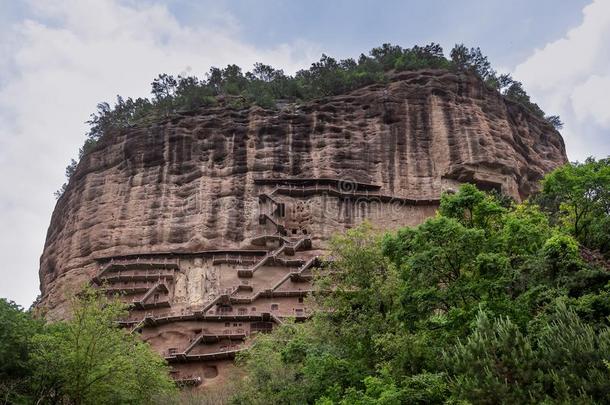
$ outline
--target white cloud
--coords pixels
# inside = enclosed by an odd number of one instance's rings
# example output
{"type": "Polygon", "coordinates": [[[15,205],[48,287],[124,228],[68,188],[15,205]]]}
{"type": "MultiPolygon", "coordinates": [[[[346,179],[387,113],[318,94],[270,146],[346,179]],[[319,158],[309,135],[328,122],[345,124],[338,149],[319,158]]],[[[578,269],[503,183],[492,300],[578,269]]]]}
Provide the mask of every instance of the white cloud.
{"type": "Polygon", "coordinates": [[[610,95],[610,74],[606,76],[594,75],[574,88],[571,98],[571,102],[577,119],[581,121],[591,119],[603,127],[610,128],[610,100],[607,99],[610,95]]]}
{"type": "Polygon", "coordinates": [[[0,269],[0,297],[7,297],[27,306],[37,294],[38,278],[38,261],[54,202],[52,194],[64,180],[63,168],[76,153],[87,129],[84,123],[99,101],[112,101],[117,94],[128,96],[148,96],[151,80],[160,72],[175,73],[188,72],[201,76],[212,66],[222,66],[232,62],[248,69],[255,61],[263,61],[291,72],[307,65],[319,55],[319,49],[307,43],[285,44],[269,49],[259,49],[240,40],[238,28],[232,18],[214,18],[214,24],[195,28],[182,25],[165,7],[151,3],[122,2],[118,0],[50,0],[31,2],[27,20],[18,22],[12,29],[3,29],[0,48],[4,57],[0,63],[0,181],[3,186],[0,192],[0,252],[4,264],[0,269]]]}
{"type": "Polygon", "coordinates": [[[560,114],[566,124],[563,133],[570,158],[581,160],[590,155],[604,157],[610,153],[610,0],[595,0],[583,9],[583,19],[580,25],[568,31],[564,37],[548,44],[543,48],[537,50],[514,70],[515,79],[522,81],[530,94],[550,114],[560,114]]]}

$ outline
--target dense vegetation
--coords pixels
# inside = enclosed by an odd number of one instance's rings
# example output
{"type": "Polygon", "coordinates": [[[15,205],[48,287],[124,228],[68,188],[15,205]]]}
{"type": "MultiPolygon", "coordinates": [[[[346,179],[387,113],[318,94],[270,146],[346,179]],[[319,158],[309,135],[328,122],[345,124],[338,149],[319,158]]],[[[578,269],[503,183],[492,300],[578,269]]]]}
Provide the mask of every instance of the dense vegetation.
{"type": "Polygon", "coordinates": [[[334,404],[473,403],[477,404],[520,403],[610,403],[610,269],[602,254],[609,255],[610,187],[610,159],[565,166],[545,177],[542,190],[532,203],[507,204],[466,184],[455,194],[443,195],[438,215],[419,226],[383,235],[364,225],[332,240],[332,260],[315,280],[319,293],[311,300],[318,310],[310,322],[285,324],[270,334],[255,338],[252,348],[240,360],[247,376],[233,402],[237,404],[334,404]]]}
{"type": "MultiPolygon", "coordinates": [[[[153,82],[151,90],[152,98],[123,99],[120,95],[113,106],[106,102],[98,104],[97,110],[87,122],[90,126],[85,142],[79,153],[79,159],[93,147],[106,132],[148,122],[177,113],[217,104],[219,99],[229,100],[228,104],[236,108],[258,105],[264,108],[275,108],[279,100],[298,102],[344,93],[363,86],[387,80],[389,72],[425,69],[445,69],[455,71],[468,71],[480,77],[488,87],[501,92],[506,98],[521,104],[539,118],[544,118],[557,128],[561,128],[562,124],[558,116],[545,116],[541,108],[530,100],[521,83],[512,79],[510,75],[497,73],[478,47],[469,49],[462,44],[457,45],[450,51],[450,57],[446,58],[440,45],[434,43],[421,47],[403,48],[397,45],[385,44],[370,51],[368,56],[363,54],[356,60],[351,58],[340,60],[324,55],[308,69],[298,71],[294,76],[286,75],[283,71],[261,63],[256,63],[251,71],[244,73],[238,65],[229,65],[223,69],[212,67],[204,80],[194,76],[173,76],[161,73],[153,82]]],[[[66,177],[70,179],[78,162],[73,159],[66,170],[66,177]]],[[[55,193],[57,197],[61,196],[67,184],[55,193]]]]}
{"type": "Polygon", "coordinates": [[[73,319],[48,325],[11,303],[0,299],[0,402],[12,404],[75,404],[222,403],[229,397],[234,404],[321,404],[389,405],[406,403],[437,404],[554,403],[610,403],[610,158],[566,165],[545,176],[540,193],[524,204],[515,204],[497,195],[487,194],[467,184],[454,194],[443,194],[438,214],[419,226],[382,234],[365,224],[331,240],[331,258],[314,278],[318,293],[309,299],[316,313],[308,323],[285,323],[269,334],[254,337],[251,348],[237,360],[245,374],[217,392],[203,392],[201,397],[177,397],[163,360],[136,337],[117,327],[115,321],[126,313],[123,305],[87,289],[72,300],[73,319]]]}
{"type": "Polygon", "coordinates": [[[151,404],[174,394],[175,388],[169,376],[165,361],[140,339],[117,326],[116,320],[125,315],[126,307],[117,300],[108,299],[91,290],[87,290],[72,299],[73,318],[68,321],[45,324],[42,320],[36,319],[13,303],[0,298],[0,404],[71,404],[75,405],[96,404],[151,404]]]}

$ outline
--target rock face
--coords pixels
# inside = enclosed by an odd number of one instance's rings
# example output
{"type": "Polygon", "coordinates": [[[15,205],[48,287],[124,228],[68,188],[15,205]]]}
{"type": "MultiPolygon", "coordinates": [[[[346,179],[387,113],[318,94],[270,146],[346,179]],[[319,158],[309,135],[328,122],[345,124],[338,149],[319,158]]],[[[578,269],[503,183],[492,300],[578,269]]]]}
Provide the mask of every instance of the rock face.
{"type": "Polygon", "coordinates": [[[521,106],[508,101],[471,75],[429,70],[397,74],[386,84],[376,84],[346,94],[299,105],[287,104],[278,110],[238,109],[220,105],[107,135],[92,152],[83,158],[53,213],[40,266],[42,304],[52,319],[67,317],[66,294],[90,282],[111,293],[120,293],[132,306],[131,316],[122,322],[152,344],[175,366],[176,378],[185,384],[211,384],[222,379],[223,371],[248,334],[268,330],[287,317],[306,318],[308,313],[302,299],[310,290],[311,271],[330,236],[366,220],[383,229],[417,224],[435,213],[441,193],[456,188],[461,182],[472,182],[485,189],[497,189],[519,200],[531,193],[544,174],[567,161],[562,137],[547,123],[531,115],[521,106]]]}

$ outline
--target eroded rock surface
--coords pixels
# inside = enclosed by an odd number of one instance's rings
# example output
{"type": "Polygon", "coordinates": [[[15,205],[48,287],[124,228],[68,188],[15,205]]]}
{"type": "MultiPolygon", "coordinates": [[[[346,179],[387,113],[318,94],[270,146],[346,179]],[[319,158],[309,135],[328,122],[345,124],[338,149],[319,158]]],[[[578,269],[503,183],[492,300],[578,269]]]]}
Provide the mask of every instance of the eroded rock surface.
{"type": "Polygon", "coordinates": [[[435,212],[441,192],[456,188],[460,182],[473,182],[484,188],[495,188],[519,200],[530,194],[544,174],[567,161],[563,140],[551,126],[483,85],[477,77],[441,71],[422,71],[397,74],[388,84],[372,85],[346,94],[300,105],[288,105],[277,111],[254,108],[238,110],[223,105],[165,119],[149,126],[126,129],[108,136],[81,161],[64,195],[59,199],[51,220],[40,268],[42,302],[52,318],[66,317],[66,294],[91,281],[110,292],[120,292],[134,307],[126,326],[139,331],[176,366],[176,377],[188,385],[218,381],[234,352],[240,349],[243,338],[255,331],[264,331],[287,316],[307,317],[302,297],[310,290],[311,269],[329,237],[366,219],[384,229],[417,224],[435,212]]]}

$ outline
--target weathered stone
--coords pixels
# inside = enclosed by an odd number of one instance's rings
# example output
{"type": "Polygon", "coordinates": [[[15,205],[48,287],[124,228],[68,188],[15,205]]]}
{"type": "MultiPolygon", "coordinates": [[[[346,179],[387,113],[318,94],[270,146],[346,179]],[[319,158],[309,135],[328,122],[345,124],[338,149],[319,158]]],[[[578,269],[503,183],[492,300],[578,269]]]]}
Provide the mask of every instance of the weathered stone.
{"type": "MultiPolygon", "coordinates": [[[[299,105],[289,104],[276,112],[255,107],[240,110],[221,105],[109,134],[81,161],[52,217],[40,266],[42,302],[52,320],[66,317],[66,295],[93,279],[111,291],[124,291],[126,300],[133,303],[132,322],[125,325],[142,331],[142,336],[166,355],[184,377],[192,375],[207,383],[217,380],[244,336],[289,316],[306,317],[306,309],[300,299],[309,290],[310,266],[323,251],[328,237],[368,219],[383,230],[419,223],[434,213],[442,191],[455,189],[460,182],[473,182],[484,188],[495,188],[519,200],[530,194],[544,174],[567,161],[563,140],[550,124],[490,90],[475,76],[429,70],[396,74],[388,84],[376,84],[345,94],[299,105]]],[[[196,378],[182,382],[198,383],[196,378]]]]}

